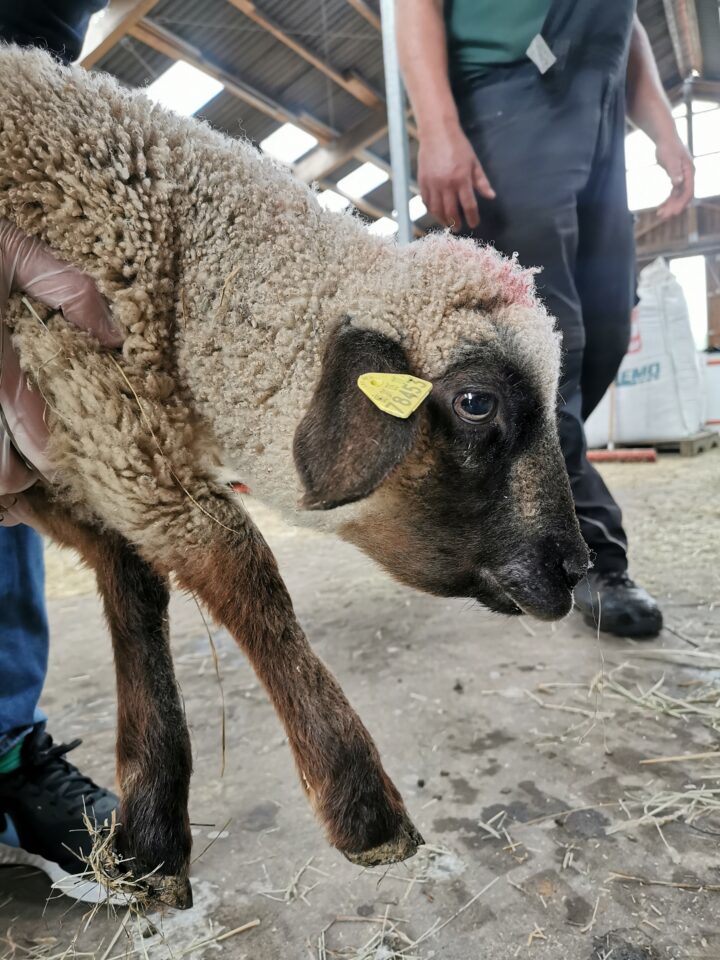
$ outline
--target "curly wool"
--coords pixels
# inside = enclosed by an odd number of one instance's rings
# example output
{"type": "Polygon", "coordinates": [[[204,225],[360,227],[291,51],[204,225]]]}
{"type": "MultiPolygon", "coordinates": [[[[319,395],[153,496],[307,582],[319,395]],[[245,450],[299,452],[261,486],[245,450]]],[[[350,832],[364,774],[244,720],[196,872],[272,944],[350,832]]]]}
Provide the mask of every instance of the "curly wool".
{"type": "Polygon", "coordinates": [[[0,48],[0,83],[4,92],[0,123],[0,215],[48,244],[54,253],[91,275],[111,304],[114,317],[127,334],[121,364],[56,317],[44,329],[16,299],[8,317],[24,368],[48,401],[51,436],[50,454],[64,498],[84,506],[141,544],[177,523],[176,487],[213,474],[214,448],[221,446],[223,462],[261,498],[294,509],[300,493],[292,462],[292,437],[318,379],[324,343],[337,322],[348,315],[360,327],[379,331],[402,343],[413,373],[432,380],[471,347],[486,343],[521,367],[541,391],[549,414],[554,407],[560,345],[551,319],[535,297],[532,273],[476,242],[435,234],[405,248],[369,234],[357,216],[322,210],[313,191],[247,143],[225,137],[196,120],[181,118],[154,105],[139,91],[128,92],[106,75],[60,66],[43,52],[0,48]]]}

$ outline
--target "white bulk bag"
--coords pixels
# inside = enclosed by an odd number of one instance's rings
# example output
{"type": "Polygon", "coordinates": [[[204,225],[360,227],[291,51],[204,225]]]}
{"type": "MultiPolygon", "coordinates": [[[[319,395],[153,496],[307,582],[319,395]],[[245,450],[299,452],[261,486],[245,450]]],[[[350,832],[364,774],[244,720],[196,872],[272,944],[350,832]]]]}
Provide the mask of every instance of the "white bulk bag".
{"type": "Polygon", "coordinates": [[[699,363],[683,291],[664,259],[659,258],[640,271],[638,292],[641,301],[634,315],[630,346],[615,379],[614,425],[610,425],[611,409],[609,390],[586,424],[588,447],[605,447],[609,439],[624,444],[680,439],[698,432],[704,425],[703,372],[699,363]]]}

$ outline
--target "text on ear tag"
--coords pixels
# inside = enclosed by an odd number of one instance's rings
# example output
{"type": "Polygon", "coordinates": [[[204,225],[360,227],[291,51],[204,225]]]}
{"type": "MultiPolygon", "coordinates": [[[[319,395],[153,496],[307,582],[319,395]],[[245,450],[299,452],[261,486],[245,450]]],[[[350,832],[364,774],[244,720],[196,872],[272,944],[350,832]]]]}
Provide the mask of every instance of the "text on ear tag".
{"type": "Polygon", "coordinates": [[[419,407],[432,390],[432,383],[406,374],[368,373],[360,375],[357,382],[360,389],[381,411],[400,418],[407,418],[419,407]]]}

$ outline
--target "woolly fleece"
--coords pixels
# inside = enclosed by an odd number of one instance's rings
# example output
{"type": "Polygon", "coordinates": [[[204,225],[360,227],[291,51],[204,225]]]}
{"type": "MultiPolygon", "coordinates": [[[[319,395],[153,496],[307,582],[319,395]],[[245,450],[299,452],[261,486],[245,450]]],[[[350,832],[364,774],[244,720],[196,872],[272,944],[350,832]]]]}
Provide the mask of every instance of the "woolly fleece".
{"type": "MultiPolygon", "coordinates": [[[[482,344],[521,367],[541,391],[549,417],[553,417],[559,364],[559,340],[550,317],[535,297],[532,274],[492,250],[446,234],[430,236],[405,248],[369,234],[359,217],[322,210],[312,189],[295,180],[288,169],[263,156],[247,142],[225,138],[197,120],[181,118],[154,105],[139,91],[126,91],[107,75],[62,67],[42,52],[0,47],[0,215],[45,241],[54,253],[92,275],[127,336],[119,362],[55,316],[44,328],[15,297],[7,314],[23,366],[46,399],[56,482],[63,498],[109,523],[140,545],[166,534],[179,522],[178,483],[198,494],[201,477],[211,481],[218,458],[262,499],[294,511],[301,492],[292,461],[292,435],[311,398],[328,332],[346,315],[359,327],[380,331],[404,345],[413,374],[432,380],[470,349],[482,344]]],[[[332,526],[348,518],[349,507],[313,519],[332,526]]]]}

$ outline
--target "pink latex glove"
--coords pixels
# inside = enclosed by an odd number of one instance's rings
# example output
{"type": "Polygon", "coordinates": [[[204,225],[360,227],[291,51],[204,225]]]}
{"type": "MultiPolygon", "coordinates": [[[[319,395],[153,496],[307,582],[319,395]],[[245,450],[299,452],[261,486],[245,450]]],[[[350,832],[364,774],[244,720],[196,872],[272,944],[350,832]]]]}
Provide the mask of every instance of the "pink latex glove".
{"type": "Polygon", "coordinates": [[[44,473],[52,469],[46,457],[47,433],[45,422],[45,403],[37,390],[30,390],[11,343],[10,330],[3,321],[2,314],[11,293],[20,291],[52,308],[62,310],[65,319],[94,336],[105,346],[115,348],[122,344],[122,335],[113,322],[109,307],[90,278],[74,267],[55,258],[41,241],[28,236],[7,221],[0,219],[0,411],[0,525],[23,521],[17,495],[38,480],[38,471],[44,473]],[[27,462],[19,457],[9,439],[8,429],[27,462]]]}

